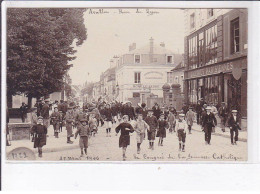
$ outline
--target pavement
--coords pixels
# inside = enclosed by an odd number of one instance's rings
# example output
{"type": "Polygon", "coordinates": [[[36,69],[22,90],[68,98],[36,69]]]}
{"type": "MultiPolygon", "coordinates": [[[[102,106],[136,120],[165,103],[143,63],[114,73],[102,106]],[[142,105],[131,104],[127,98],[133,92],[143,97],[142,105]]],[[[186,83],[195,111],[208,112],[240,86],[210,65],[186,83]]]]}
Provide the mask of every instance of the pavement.
{"type": "MultiPolygon", "coordinates": [[[[167,136],[164,140],[164,146],[158,146],[158,137],[155,141],[155,149],[153,150],[148,149],[149,144],[147,139],[145,139],[141,146],[141,154],[136,154],[136,133],[131,134],[131,140],[126,153],[127,157],[126,161],[135,161],[139,162],[146,161],[247,161],[247,131],[241,131],[239,135],[239,140],[237,145],[231,145],[228,129],[224,134],[218,126],[212,136],[211,145],[205,145],[204,138],[204,134],[201,130],[201,127],[196,124],[193,125],[192,134],[187,134],[186,143],[186,152],[178,152],[178,139],[175,133],[167,133],[167,136]]],[[[63,131],[59,134],[59,138],[54,137],[52,125],[48,129],[47,145],[43,147],[43,157],[39,158],[37,155],[37,149],[33,148],[33,143],[29,140],[19,140],[10,142],[12,145],[6,147],[7,153],[16,148],[21,147],[26,147],[34,151],[37,160],[42,161],[118,161],[122,161],[122,151],[118,145],[119,133],[117,137],[115,131],[115,126],[112,127],[111,137],[106,137],[106,131],[104,127],[100,127],[97,135],[89,139],[88,155],[80,158],[79,137],[75,140],[71,138],[74,142],[73,144],[67,144],[66,133],[65,127],[63,127],[63,131]]]]}

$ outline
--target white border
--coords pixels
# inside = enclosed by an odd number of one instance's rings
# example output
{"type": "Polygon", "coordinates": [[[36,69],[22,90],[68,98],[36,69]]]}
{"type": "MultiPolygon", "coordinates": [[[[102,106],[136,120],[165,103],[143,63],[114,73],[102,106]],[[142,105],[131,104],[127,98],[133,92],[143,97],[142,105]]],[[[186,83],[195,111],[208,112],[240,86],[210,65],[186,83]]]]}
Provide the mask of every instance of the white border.
{"type": "Polygon", "coordinates": [[[258,63],[259,57],[259,11],[258,2],[175,2],[144,2],[140,1],[136,2],[82,2],[84,1],[76,2],[51,2],[43,1],[39,2],[31,1],[11,1],[2,3],[2,89],[2,131],[4,131],[6,118],[5,113],[6,103],[6,84],[4,80],[6,79],[6,46],[6,29],[5,16],[7,7],[119,7],[180,8],[199,8],[203,7],[208,8],[212,7],[217,8],[248,8],[248,46],[248,130],[248,163],[255,163],[251,165],[242,165],[244,162],[232,164],[233,162],[210,162],[188,162],[193,164],[187,164],[187,162],[146,162],[146,165],[139,164],[144,162],[129,162],[119,165],[122,162],[108,162],[96,163],[86,162],[74,164],[69,164],[74,162],[68,162],[61,164],[57,164],[57,162],[45,162],[24,164],[18,163],[5,163],[5,136],[2,132],[2,174],[3,176],[2,189],[30,189],[28,184],[32,184],[34,189],[45,189],[49,188],[56,189],[106,189],[140,189],[144,188],[157,189],[186,189],[190,188],[188,184],[192,183],[194,188],[211,189],[214,182],[221,182],[221,189],[238,186],[236,183],[243,182],[244,188],[256,187],[251,180],[260,170],[258,163],[260,158],[259,151],[259,136],[258,127],[260,123],[258,118],[259,108],[258,100],[260,96],[257,89],[260,69],[258,63]],[[215,178],[224,170],[227,177],[222,181],[215,178]],[[192,180],[185,176],[184,172],[193,172],[192,180]],[[37,179],[40,173],[44,178],[43,182],[39,182],[37,179]],[[169,180],[168,178],[172,173],[179,176],[169,180]],[[77,172],[79,177],[71,177],[72,172],[77,172]],[[153,184],[148,184],[150,179],[153,184]],[[113,184],[107,180],[113,180],[113,184]],[[142,180],[140,183],[136,180],[142,180]],[[237,177],[237,181],[233,180],[237,177]],[[173,182],[178,184],[172,184],[173,182]]]}

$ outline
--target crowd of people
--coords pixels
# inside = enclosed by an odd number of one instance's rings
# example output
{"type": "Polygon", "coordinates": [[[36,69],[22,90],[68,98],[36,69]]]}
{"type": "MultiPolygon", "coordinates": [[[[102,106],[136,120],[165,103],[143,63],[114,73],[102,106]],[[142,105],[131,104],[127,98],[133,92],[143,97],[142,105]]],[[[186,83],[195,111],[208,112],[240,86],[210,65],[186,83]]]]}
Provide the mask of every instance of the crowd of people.
{"type": "Polygon", "coordinates": [[[156,138],[158,138],[158,146],[163,146],[163,141],[166,136],[166,132],[172,133],[176,133],[179,143],[179,151],[185,152],[186,133],[192,134],[192,129],[194,122],[201,126],[205,134],[205,144],[210,146],[211,137],[211,133],[214,132],[214,128],[217,124],[216,113],[221,119],[222,129],[224,133],[226,125],[230,128],[231,142],[234,146],[238,140],[238,130],[241,130],[239,123],[240,121],[236,110],[232,110],[230,115],[224,102],[218,110],[211,104],[208,105],[201,100],[195,107],[184,105],[181,111],[177,113],[176,109],[172,106],[166,106],[160,107],[156,102],[151,109],[148,109],[145,103],[138,103],[138,107],[133,107],[130,101],[122,103],[116,101],[109,103],[102,101],[83,104],[83,106],[76,105],[74,102],[69,103],[61,100],[60,102],[56,101],[50,105],[48,98],[45,102],[37,101],[35,106],[35,110],[32,118],[33,126],[31,130],[32,139],[34,142],[34,147],[38,149],[39,157],[42,157],[42,148],[46,143],[46,138],[51,134],[47,132],[49,125],[53,125],[53,135],[58,138],[63,126],[67,129],[67,138],[66,143],[73,144],[71,138],[79,136],[79,146],[81,150],[81,156],[87,153],[88,143],[88,139],[95,136],[98,132],[98,128],[102,126],[106,131],[106,137],[111,137],[112,125],[115,129],[116,135],[120,133],[119,142],[119,147],[122,148],[122,156],[124,161],[126,158],[126,150],[130,142],[130,134],[136,132],[137,150],[138,155],[141,151],[141,146],[146,136],[149,142],[149,149],[154,150],[154,143],[156,138]],[[73,128],[77,128],[74,136],[73,132],[73,128]]]}

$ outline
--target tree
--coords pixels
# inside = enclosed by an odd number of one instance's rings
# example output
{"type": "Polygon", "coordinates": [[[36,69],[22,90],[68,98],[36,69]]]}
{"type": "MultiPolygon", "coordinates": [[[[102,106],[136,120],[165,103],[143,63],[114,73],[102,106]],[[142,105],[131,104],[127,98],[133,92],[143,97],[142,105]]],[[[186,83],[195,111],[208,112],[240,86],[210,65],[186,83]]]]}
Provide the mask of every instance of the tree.
{"type": "Polygon", "coordinates": [[[74,55],[76,51],[73,46],[73,42],[78,46],[82,45],[87,38],[87,34],[84,22],[83,15],[86,9],[70,8],[65,9],[55,8],[46,9],[32,8],[9,8],[7,11],[7,91],[8,95],[14,95],[23,93],[28,96],[29,102],[32,97],[38,98],[49,94],[56,91],[60,91],[64,85],[64,78],[72,64],[69,62],[75,59],[74,55]]]}

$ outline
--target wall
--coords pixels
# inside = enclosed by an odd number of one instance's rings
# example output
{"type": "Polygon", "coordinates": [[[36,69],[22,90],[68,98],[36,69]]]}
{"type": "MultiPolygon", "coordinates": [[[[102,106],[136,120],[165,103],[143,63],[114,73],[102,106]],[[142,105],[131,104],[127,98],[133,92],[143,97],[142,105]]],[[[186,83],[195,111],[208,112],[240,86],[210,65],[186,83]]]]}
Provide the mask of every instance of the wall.
{"type": "Polygon", "coordinates": [[[223,48],[224,54],[224,60],[227,60],[232,59],[246,55],[247,55],[247,30],[248,26],[247,21],[247,9],[237,9],[233,10],[223,16],[223,30],[224,44],[223,48]],[[231,49],[230,30],[230,22],[236,18],[238,18],[239,16],[239,28],[240,38],[239,42],[240,44],[240,50],[238,53],[232,54],[230,53],[231,49]]]}

